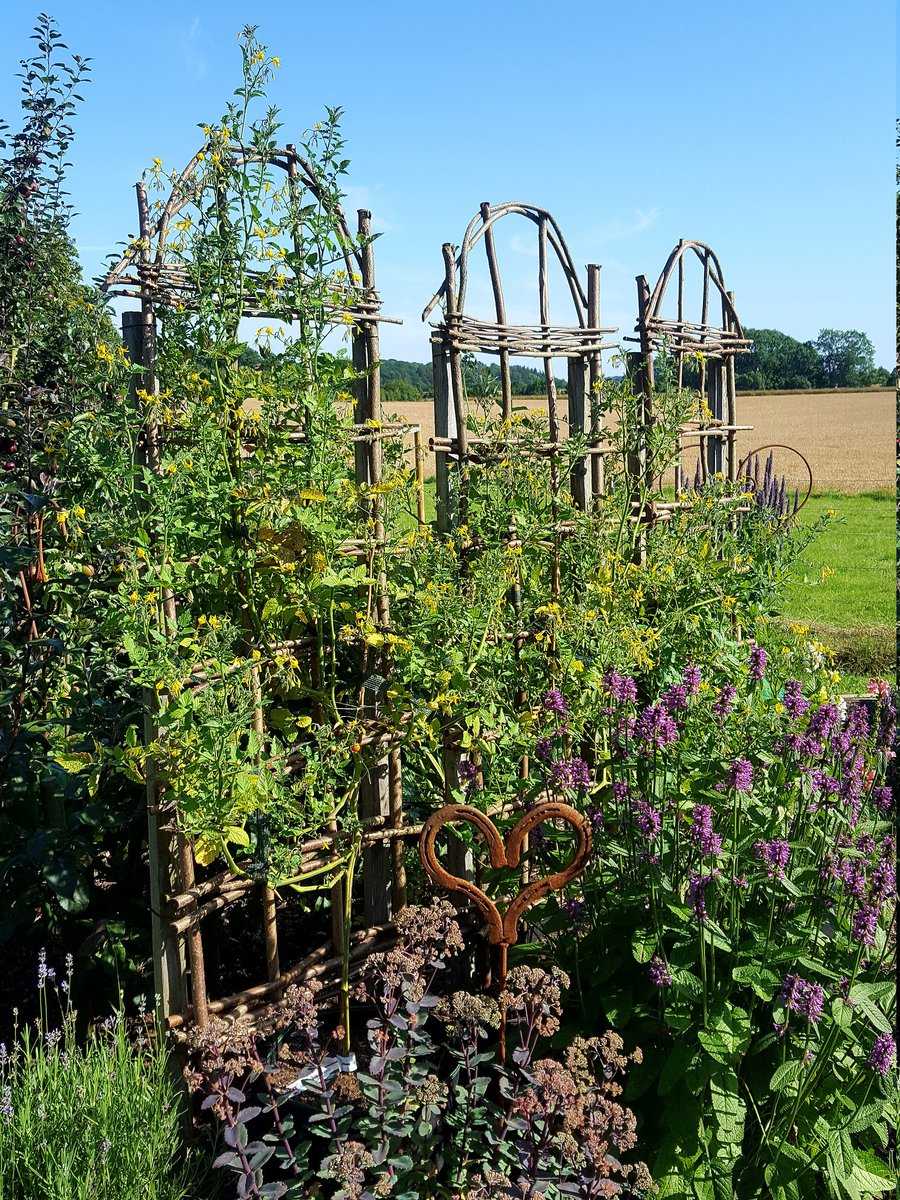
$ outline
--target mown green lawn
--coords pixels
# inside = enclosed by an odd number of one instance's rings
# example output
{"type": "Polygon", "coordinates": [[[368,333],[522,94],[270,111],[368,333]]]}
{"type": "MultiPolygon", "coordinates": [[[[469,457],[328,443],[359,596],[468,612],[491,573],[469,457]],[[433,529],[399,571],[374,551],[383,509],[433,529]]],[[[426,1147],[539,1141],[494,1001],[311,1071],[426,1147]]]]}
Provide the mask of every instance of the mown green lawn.
{"type": "Polygon", "coordinates": [[[812,497],[800,516],[802,521],[814,522],[829,510],[836,514],[827,527],[813,542],[799,559],[784,598],[785,616],[809,624],[819,638],[834,649],[848,690],[864,689],[868,677],[895,673],[895,521],[895,498],[891,492],[848,495],[829,494],[812,497]]]}

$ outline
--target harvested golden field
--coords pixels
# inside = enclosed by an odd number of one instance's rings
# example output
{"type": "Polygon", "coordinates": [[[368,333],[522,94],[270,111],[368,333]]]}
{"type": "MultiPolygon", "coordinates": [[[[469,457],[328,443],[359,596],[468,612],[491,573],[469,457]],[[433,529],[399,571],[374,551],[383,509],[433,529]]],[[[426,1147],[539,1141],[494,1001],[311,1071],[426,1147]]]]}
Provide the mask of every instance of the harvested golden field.
{"type": "MultiPolygon", "coordinates": [[[[819,392],[738,396],[738,424],[752,424],[754,430],[738,434],[738,454],[769,443],[785,443],[798,449],[808,458],[813,471],[815,492],[853,493],[894,488],[895,394],[891,389],[873,391],[843,392],[819,392]]],[[[433,408],[430,400],[393,406],[399,420],[420,423],[425,443],[433,433],[433,408]]],[[[807,475],[799,459],[783,450],[775,450],[777,471],[786,475],[790,485],[805,486],[807,475]]],[[[516,405],[538,410],[546,403],[542,397],[518,397],[516,405]]],[[[686,451],[685,465],[692,470],[696,452],[686,451]]],[[[429,454],[425,472],[433,473],[433,457],[429,454]]]]}

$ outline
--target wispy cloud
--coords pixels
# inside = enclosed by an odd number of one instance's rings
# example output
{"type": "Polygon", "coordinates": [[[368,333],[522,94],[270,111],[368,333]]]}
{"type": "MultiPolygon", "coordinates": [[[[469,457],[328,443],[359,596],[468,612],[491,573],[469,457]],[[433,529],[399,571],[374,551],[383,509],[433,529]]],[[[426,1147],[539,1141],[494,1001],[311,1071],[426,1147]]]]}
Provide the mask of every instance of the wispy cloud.
{"type": "Polygon", "coordinates": [[[398,226],[384,217],[380,210],[385,203],[380,197],[382,190],[380,185],[371,186],[361,185],[348,185],[346,189],[342,206],[352,228],[355,227],[355,214],[358,209],[366,209],[372,213],[372,226],[373,232],[380,233],[397,232],[398,226]]]}
{"type": "Polygon", "coordinates": [[[655,226],[660,218],[661,210],[655,206],[646,210],[636,209],[629,215],[621,217],[616,217],[592,230],[591,237],[599,241],[617,241],[637,236],[655,226]]]}
{"type": "Polygon", "coordinates": [[[178,38],[179,49],[183,63],[195,80],[203,79],[207,75],[208,69],[208,60],[200,46],[200,17],[195,14],[186,30],[181,31],[178,38]]]}

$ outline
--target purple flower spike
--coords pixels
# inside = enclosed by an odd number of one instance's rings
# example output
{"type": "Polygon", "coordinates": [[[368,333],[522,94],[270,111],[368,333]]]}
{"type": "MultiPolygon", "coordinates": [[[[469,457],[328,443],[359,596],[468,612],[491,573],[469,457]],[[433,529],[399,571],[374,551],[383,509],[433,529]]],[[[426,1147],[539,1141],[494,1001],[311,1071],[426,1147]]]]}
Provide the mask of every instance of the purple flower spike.
{"type": "Polygon", "coordinates": [[[659,704],[647,706],[638,716],[635,726],[635,738],[649,749],[662,749],[677,740],[678,732],[678,727],[667,711],[659,704]]]}
{"type": "Polygon", "coordinates": [[[791,1011],[796,1012],[813,1024],[817,1024],[823,1013],[825,995],[823,987],[819,984],[804,979],[798,975],[788,974],[783,981],[780,997],[781,1003],[791,1011]]]}
{"type": "Polygon", "coordinates": [[[683,684],[670,686],[660,697],[660,701],[663,707],[671,714],[687,708],[687,702],[688,690],[687,686],[683,684]]]}
{"type": "Polygon", "coordinates": [[[782,879],[789,862],[791,853],[789,844],[784,839],[775,839],[768,841],[757,841],[754,846],[754,851],[758,859],[767,865],[769,878],[782,879]]]}
{"type": "Polygon", "coordinates": [[[864,905],[857,909],[852,922],[851,935],[852,939],[862,945],[868,947],[874,945],[878,919],[878,910],[870,905],[864,905]]]}
{"type": "Polygon", "coordinates": [[[889,1073],[896,1057],[896,1040],[890,1033],[883,1033],[876,1038],[871,1051],[866,1061],[866,1065],[883,1077],[889,1073]]]}
{"type": "Polygon", "coordinates": [[[740,757],[732,762],[728,776],[728,784],[734,791],[747,792],[751,790],[753,779],[753,766],[746,758],[740,757]]]}
{"type": "Polygon", "coordinates": [[[789,715],[796,719],[809,709],[810,703],[803,694],[801,682],[795,680],[788,680],[785,685],[783,697],[784,706],[789,715]]]}
{"type": "Polygon", "coordinates": [[[633,806],[633,814],[635,826],[648,841],[653,841],[659,833],[661,828],[661,817],[659,812],[646,802],[638,799],[633,806]]]}
{"type": "Polygon", "coordinates": [[[721,873],[717,870],[705,875],[692,875],[689,880],[687,900],[701,924],[708,915],[705,898],[706,889],[713,880],[719,877],[721,873]]]}
{"type": "Polygon", "coordinates": [[[587,791],[591,784],[590,770],[586,762],[582,758],[574,757],[570,759],[559,760],[551,766],[551,780],[559,789],[568,790],[587,791]]]}
{"type": "Polygon", "coordinates": [[[732,684],[726,684],[720,691],[715,702],[713,703],[712,708],[714,715],[724,718],[732,711],[737,692],[737,689],[732,684]]]}
{"type": "Polygon", "coordinates": [[[543,696],[542,705],[545,711],[561,715],[566,715],[569,710],[563,694],[557,689],[551,689],[543,696]]]}
{"type": "Polygon", "coordinates": [[[683,671],[682,682],[691,695],[696,695],[699,691],[702,675],[700,668],[690,663],[683,671]]]}
{"type": "Polygon", "coordinates": [[[655,954],[648,965],[648,974],[650,981],[655,988],[662,989],[671,986],[672,982],[672,977],[669,971],[665,960],[657,954],[655,954]]]}
{"type": "Polygon", "coordinates": [[[622,675],[614,669],[607,671],[604,675],[603,681],[605,689],[616,699],[620,701],[635,701],[637,697],[637,688],[635,680],[631,676],[622,675]]]}
{"type": "Polygon", "coordinates": [[[696,804],[693,811],[693,823],[691,831],[691,837],[703,857],[716,857],[721,853],[722,845],[722,838],[714,832],[712,825],[712,810],[710,806],[705,804],[696,804]]]}
{"type": "Polygon", "coordinates": [[[749,679],[754,682],[759,682],[764,678],[768,657],[767,652],[755,642],[751,644],[748,663],[749,667],[749,679]]]}

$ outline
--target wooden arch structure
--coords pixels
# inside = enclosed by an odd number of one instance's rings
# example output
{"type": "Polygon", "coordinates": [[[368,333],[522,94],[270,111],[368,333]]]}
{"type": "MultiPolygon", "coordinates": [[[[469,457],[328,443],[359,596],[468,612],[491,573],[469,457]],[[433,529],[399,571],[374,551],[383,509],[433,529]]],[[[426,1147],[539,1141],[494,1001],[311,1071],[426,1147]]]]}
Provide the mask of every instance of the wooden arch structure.
{"type": "MultiPolygon", "coordinates": [[[[285,969],[280,960],[276,894],[265,879],[236,876],[227,870],[212,876],[198,872],[194,848],[181,829],[150,761],[147,770],[147,809],[154,978],[159,1013],[170,1029],[190,1023],[203,1027],[213,1014],[238,1014],[257,1010],[278,999],[288,983],[325,973],[331,977],[392,935],[385,925],[393,908],[405,902],[402,841],[418,834],[400,828],[403,823],[399,757],[382,736],[373,710],[364,696],[360,703],[364,743],[377,746],[375,768],[360,783],[359,805],[365,829],[361,839],[367,927],[350,934],[348,904],[342,880],[332,886],[332,941],[285,969]],[[208,995],[202,925],[210,916],[257,895],[261,940],[264,947],[263,980],[232,995],[213,999],[208,995]]],[[[383,439],[415,434],[418,477],[421,486],[420,427],[382,422],[378,326],[385,318],[376,286],[370,211],[359,209],[356,235],[352,234],[336,197],[321,184],[313,168],[291,144],[262,156],[235,142],[217,151],[238,166],[255,164],[282,170],[296,206],[297,222],[284,235],[300,246],[301,197],[309,195],[328,213],[335,241],[334,272],[320,298],[327,322],[350,329],[354,369],[354,418],[351,429],[357,482],[368,485],[372,496],[363,519],[372,524],[375,545],[383,544],[384,533],[377,487],[382,477],[383,439]]],[[[108,296],[140,301],[140,310],[122,312],[123,339],[129,358],[143,368],[137,382],[150,397],[159,394],[157,350],[158,321],[174,308],[191,310],[199,291],[189,271],[170,251],[170,234],[179,215],[196,202],[211,182],[203,177],[203,163],[212,150],[209,143],[192,156],[153,220],[144,182],[136,183],[139,235],[98,283],[108,296]]],[[[270,272],[249,269],[223,303],[235,303],[234,319],[268,317],[288,322],[293,319],[292,297],[307,281],[295,272],[284,272],[274,304],[270,272]]],[[[274,647],[250,668],[254,731],[266,736],[262,680],[277,652],[306,646],[312,638],[274,647]]],[[[165,467],[166,431],[152,408],[142,432],[139,452],[148,469],[161,474],[165,467]]],[[[305,866],[328,862],[340,837],[333,819],[297,851],[305,866]]],[[[148,747],[158,739],[160,698],[146,689],[144,742],[148,747]]],[[[177,628],[176,598],[171,590],[162,592],[161,629],[177,628]]],[[[386,628],[390,620],[386,580],[380,576],[375,597],[379,623],[386,628]]],[[[184,687],[207,686],[212,677],[203,675],[185,680],[184,687]]],[[[289,440],[302,443],[306,433],[301,427],[287,431],[289,440]]],[[[358,545],[352,542],[340,552],[359,555],[358,545]]]]}
{"type": "MultiPolygon", "coordinates": [[[[559,482],[555,458],[561,446],[561,419],[552,359],[567,359],[567,416],[569,432],[588,435],[592,468],[589,488],[585,461],[571,471],[572,498],[581,509],[602,492],[602,466],[599,419],[586,401],[598,392],[602,378],[601,351],[613,345],[603,339],[616,330],[600,326],[600,266],[593,264],[587,266],[586,287],[582,284],[559,225],[547,210],[528,203],[514,201],[493,205],[484,201],[466,228],[458,255],[450,243],[443,245],[444,281],[422,312],[424,322],[440,304],[444,318],[433,324],[431,337],[434,390],[438,527],[448,531],[453,520],[449,469],[452,457],[464,479],[471,458],[462,363],[462,353],[486,354],[498,357],[503,418],[512,416],[511,357],[521,356],[542,359],[546,384],[548,432],[547,452],[551,459],[551,486],[557,491],[559,482]],[[516,215],[532,223],[537,229],[539,322],[536,326],[510,325],[494,236],[496,222],[516,215]],[[465,312],[471,253],[483,240],[495,308],[495,320],[482,320],[465,312]],[[549,256],[553,252],[567,282],[575,320],[565,325],[550,323],[549,256]]],[[[463,483],[460,502],[465,507],[465,487],[463,483]]]]}
{"type": "Polygon", "coordinates": [[[684,386],[687,370],[695,369],[700,393],[707,398],[708,413],[682,427],[676,477],[676,494],[681,495],[684,474],[683,451],[690,446],[699,449],[699,474],[703,481],[717,473],[734,481],[737,472],[736,433],[747,426],[737,426],[734,355],[749,351],[751,341],[745,337],[732,294],[727,288],[720,261],[711,247],[702,242],[682,239],[672,250],[651,292],[645,275],[637,276],[638,319],[636,327],[642,363],[642,381],[645,392],[652,392],[656,357],[663,353],[672,361],[679,390],[684,386]],[[685,267],[691,256],[699,261],[702,271],[699,322],[686,319],[685,267]],[[676,289],[675,317],[664,316],[665,303],[673,283],[676,289]]]}

